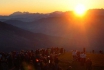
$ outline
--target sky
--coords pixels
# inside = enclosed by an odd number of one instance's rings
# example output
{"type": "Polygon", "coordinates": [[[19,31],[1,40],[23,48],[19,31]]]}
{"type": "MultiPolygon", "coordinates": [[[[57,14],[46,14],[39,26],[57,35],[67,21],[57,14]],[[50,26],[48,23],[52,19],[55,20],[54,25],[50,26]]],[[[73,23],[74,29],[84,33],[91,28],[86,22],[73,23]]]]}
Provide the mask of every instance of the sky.
{"type": "Polygon", "coordinates": [[[86,8],[87,9],[99,9],[104,8],[104,3],[103,5],[104,1],[104,0],[0,0],[0,15],[8,15],[12,13],[17,11],[24,12],[39,13],[48,13],[56,11],[64,11],[62,12],[67,11],[73,11],[73,10],[77,4],[83,4],[86,8]]]}

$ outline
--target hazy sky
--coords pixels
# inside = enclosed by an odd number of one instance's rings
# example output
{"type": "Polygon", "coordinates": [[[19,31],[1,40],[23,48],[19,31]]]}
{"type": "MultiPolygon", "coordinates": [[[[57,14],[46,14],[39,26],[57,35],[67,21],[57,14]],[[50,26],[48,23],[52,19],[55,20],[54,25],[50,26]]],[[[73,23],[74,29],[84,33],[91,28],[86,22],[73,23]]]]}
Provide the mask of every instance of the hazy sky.
{"type": "Polygon", "coordinates": [[[0,0],[0,15],[8,15],[14,12],[19,11],[23,12],[26,11],[33,13],[34,12],[35,13],[36,12],[43,13],[47,13],[55,11],[66,11],[73,10],[77,4],[84,4],[87,9],[100,8],[104,8],[104,0],[0,0]]]}

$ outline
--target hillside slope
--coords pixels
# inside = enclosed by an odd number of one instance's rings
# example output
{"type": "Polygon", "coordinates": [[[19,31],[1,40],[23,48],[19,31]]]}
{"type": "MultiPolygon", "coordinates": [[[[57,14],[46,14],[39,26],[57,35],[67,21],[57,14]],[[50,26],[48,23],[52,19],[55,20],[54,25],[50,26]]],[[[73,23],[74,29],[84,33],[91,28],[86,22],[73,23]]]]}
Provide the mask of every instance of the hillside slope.
{"type": "Polygon", "coordinates": [[[56,37],[43,34],[39,33],[33,33],[19,28],[2,22],[0,22],[0,50],[3,51],[16,50],[25,49],[23,50],[27,49],[30,50],[28,49],[42,48],[56,46],[61,46],[59,45],[63,46],[63,42],[62,44],[63,38],[60,37],[56,37]]]}

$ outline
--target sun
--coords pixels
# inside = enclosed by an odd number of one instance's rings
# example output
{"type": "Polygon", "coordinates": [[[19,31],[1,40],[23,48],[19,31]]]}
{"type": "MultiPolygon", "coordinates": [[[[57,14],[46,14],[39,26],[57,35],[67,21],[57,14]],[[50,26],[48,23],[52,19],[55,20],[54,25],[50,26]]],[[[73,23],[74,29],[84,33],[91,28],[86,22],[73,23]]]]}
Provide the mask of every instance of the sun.
{"type": "Polygon", "coordinates": [[[86,13],[86,9],[84,5],[80,4],[76,6],[74,10],[75,14],[80,15],[78,16],[82,16],[86,13]]]}

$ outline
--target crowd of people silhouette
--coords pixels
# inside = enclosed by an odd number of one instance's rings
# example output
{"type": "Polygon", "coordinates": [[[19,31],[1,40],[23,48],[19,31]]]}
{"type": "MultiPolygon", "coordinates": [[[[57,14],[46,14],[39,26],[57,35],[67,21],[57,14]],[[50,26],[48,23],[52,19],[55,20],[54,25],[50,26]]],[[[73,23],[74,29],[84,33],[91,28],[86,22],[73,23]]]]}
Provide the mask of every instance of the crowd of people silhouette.
{"type": "Polygon", "coordinates": [[[33,50],[29,51],[25,51],[23,50],[19,52],[13,51],[9,53],[5,53],[1,52],[0,55],[0,70],[60,70],[60,68],[58,64],[59,62],[58,56],[66,51],[62,48],[60,48],[56,47],[56,48],[39,49],[38,49],[34,51],[33,50]]]}
{"type": "MultiPolygon", "coordinates": [[[[27,51],[22,50],[18,52],[17,51],[13,51],[8,53],[1,52],[0,55],[0,70],[63,70],[59,65],[59,63],[61,60],[60,61],[58,57],[66,52],[64,48],[52,47],[53,48],[40,49],[34,50],[36,51],[31,50],[27,51]]],[[[92,60],[90,58],[86,58],[87,54],[86,56],[85,48],[83,52],[82,52],[75,50],[72,51],[73,61],[71,62],[77,62],[81,65],[79,66],[85,66],[86,68],[86,70],[92,70],[92,60]]],[[[67,70],[72,70],[73,68],[73,67],[69,65],[69,67],[67,67],[67,70]]]]}

